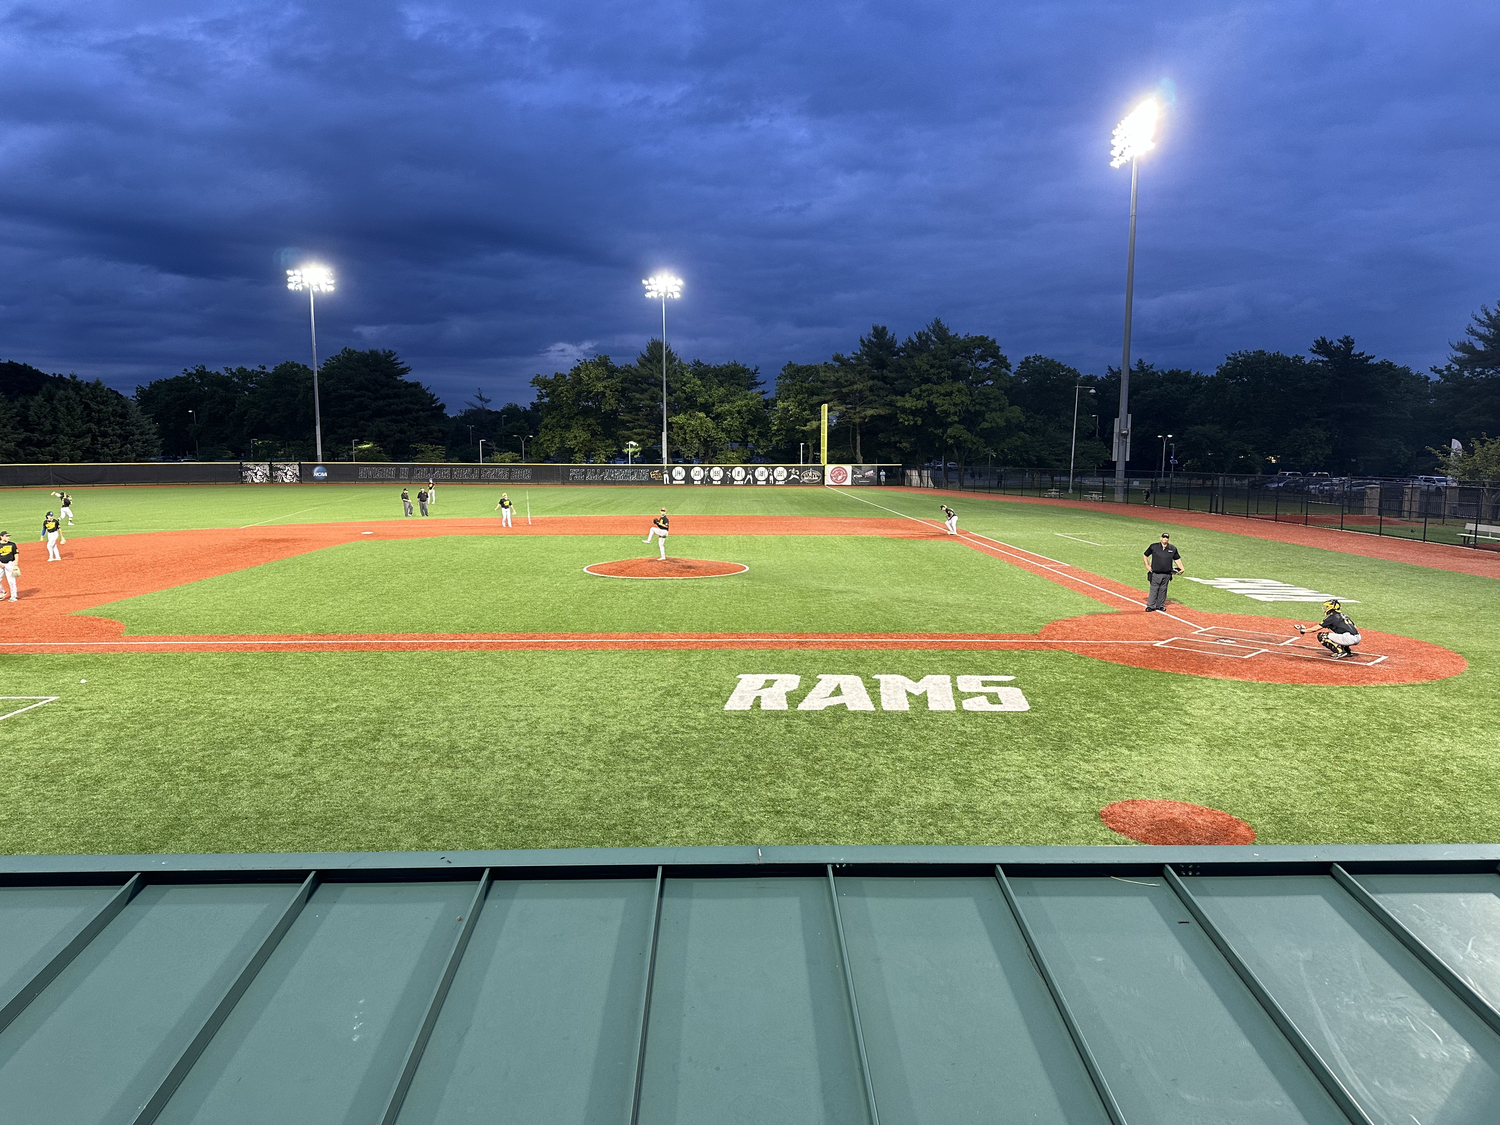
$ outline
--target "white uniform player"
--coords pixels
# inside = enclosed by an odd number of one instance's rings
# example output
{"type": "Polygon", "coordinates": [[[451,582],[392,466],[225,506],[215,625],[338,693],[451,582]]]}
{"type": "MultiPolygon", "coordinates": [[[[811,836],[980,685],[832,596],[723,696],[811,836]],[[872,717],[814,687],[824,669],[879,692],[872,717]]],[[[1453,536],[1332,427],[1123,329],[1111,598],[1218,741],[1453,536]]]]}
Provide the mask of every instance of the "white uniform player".
{"type": "Polygon", "coordinates": [[[508,528],[512,527],[513,506],[506,493],[502,493],[502,496],[496,507],[502,512],[502,527],[508,528]]]}
{"type": "Polygon", "coordinates": [[[646,538],[643,542],[649,545],[653,539],[657,540],[660,551],[660,560],[666,560],[665,546],[669,533],[669,519],[666,508],[662,508],[658,516],[653,521],[646,538]]]}
{"type": "Polygon", "coordinates": [[[957,515],[955,511],[946,505],[940,505],[940,509],[944,514],[947,533],[951,535],[957,535],[957,515]]]}
{"type": "Polygon", "coordinates": [[[71,496],[65,492],[53,492],[52,494],[60,499],[59,517],[67,520],[68,526],[73,526],[74,520],[71,502],[71,496]]]}

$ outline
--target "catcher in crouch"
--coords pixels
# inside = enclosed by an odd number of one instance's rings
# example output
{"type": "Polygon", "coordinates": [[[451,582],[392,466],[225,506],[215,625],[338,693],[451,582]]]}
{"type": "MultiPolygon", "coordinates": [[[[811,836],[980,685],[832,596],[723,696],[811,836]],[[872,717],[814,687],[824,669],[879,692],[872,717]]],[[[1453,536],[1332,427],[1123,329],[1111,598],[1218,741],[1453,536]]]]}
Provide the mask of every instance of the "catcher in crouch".
{"type": "MultiPolygon", "coordinates": [[[[1362,641],[1357,626],[1342,611],[1341,601],[1331,598],[1322,604],[1326,615],[1317,627],[1316,638],[1321,645],[1329,650],[1333,659],[1345,659],[1353,655],[1352,647],[1362,641]]],[[[1298,632],[1305,634],[1305,627],[1297,625],[1298,632]]]]}

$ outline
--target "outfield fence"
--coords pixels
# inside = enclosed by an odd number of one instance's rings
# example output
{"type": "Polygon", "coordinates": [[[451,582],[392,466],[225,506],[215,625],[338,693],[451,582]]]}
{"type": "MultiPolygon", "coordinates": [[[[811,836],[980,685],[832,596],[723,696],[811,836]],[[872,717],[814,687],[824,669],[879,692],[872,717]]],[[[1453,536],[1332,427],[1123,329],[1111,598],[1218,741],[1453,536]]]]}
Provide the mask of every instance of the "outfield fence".
{"type": "Polygon", "coordinates": [[[901,466],[893,464],[855,465],[748,464],[742,465],[573,464],[539,463],[520,464],[351,462],[236,461],[228,462],[158,462],[79,464],[0,464],[0,487],[71,487],[107,485],[254,484],[348,483],[420,485],[430,480],[436,483],[733,486],[874,486],[901,483],[901,466]]]}
{"type": "MultiPolygon", "coordinates": [[[[1159,476],[1138,474],[1127,477],[1123,502],[1172,509],[1198,511],[1464,546],[1484,550],[1500,550],[1500,482],[1451,482],[1405,478],[1340,478],[1287,476],[1201,475],[1180,474],[1159,476]]],[[[1116,503],[1114,476],[1078,475],[1056,470],[1001,467],[950,468],[922,467],[903,469],[906,486],[1116,503]]]]}

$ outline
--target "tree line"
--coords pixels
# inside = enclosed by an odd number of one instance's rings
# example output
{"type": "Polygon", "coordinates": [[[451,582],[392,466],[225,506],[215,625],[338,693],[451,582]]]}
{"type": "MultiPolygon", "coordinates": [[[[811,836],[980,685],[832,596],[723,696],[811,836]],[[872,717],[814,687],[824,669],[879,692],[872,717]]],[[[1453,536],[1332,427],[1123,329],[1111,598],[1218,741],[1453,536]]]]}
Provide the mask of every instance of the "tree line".
{"type": "MultiPolygon", "coordinates": [[[[936,320],[903,339],[877,324],[850,349],[815,363],[786,363],[768,389],[758,369],[734,362],[711,364],[665,351],[668,459],[728,462],[816,459],[823,403],[831,406],[830,457],[836,461],[1005,465],[1095,471],[1106,464],[1121,380],[1117,368],[1096,376],[1040,354],[1012,362],[993,337],[960,333],[936,320]]],[[[1304,355],[1260,350],[1233,352],[1210,373],[1136,363],[1131,372],[1132,470],[1154,472],[1166,441],[1183,472],[1327,472],[1337,475],[1399,475],[1440,465],[1456,475],[1489,474],[1500,433],[1500,309],[1483,306],[1441,364],[1426,374],[1362,351],[1351,337],[1314,339],[1304,355]]],[[[453,415],[393,351],[344,349],[321,363],[318,376],[325,460],[372,460],[497,460],[609,461],[626,455],[661,460],[663,344],[654,339],[632,363],[591,355],[564,372],[533,377],[534,402],[496,407],[480,390],[453,415]]],[[[272,367],[194,368],[144,384],[130,398],[102,384],[0,362],[0,459],[15,461],[97,461],[166,458],[311,460],[313,456],[313,373],[308,365],[290,360],[272,367]]]]}
{"type": "MultiPolygon", "coordinates": [[[[878,324],[849,351],[814,364],[787,363],[767,394],[757,370],[738,364],[687,363],[667,351],[668,459],[797,461],[817,447],[823,403],[829,403],[831,461],[1004,465],[1093,471],[1107,463],[1120,389],[1119,369],[1093,376],[1047,356],[1031,355],[1013,364],[993,337],[961,334],[936,320],[903,340],[878,324]]],[[[1253,349],[1231,353],[1210,373],[1136,363],[1131,370],[1132,468],[1147,472],[1174,454],[1182,471],[1235,473],[1328,472],[1334,475],[1399,475],[1438,465],[1478,472],[1489,463],[1477,455],[1491,434],[1500,437],[1500,309],[1481,308],[1444,364],[1426,374],[1360,350],[1351,336],[1316,338],[1303,355],[1253,349]],[[1452,439],[1468,451],[1453,460],[1452,439]]],[[[608,460],[635,443],[648,461],[661,459],[661,342],[654,340],[632,365],[620,365],[603,355],[582,360],[568,372],[533,378],[540,421],[537,453],[569,461],[608,460]]]]}

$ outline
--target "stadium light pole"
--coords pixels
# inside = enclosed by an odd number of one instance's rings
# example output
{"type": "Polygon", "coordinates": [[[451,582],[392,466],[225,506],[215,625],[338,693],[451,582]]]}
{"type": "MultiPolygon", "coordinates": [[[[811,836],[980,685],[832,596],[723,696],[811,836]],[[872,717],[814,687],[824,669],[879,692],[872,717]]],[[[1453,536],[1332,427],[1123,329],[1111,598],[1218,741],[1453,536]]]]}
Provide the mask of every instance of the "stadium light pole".
{"type": "Polygon", "coordinates": [[[1095,390],[1091,388],[1084,388],[1082,384],[1076,384],[1075,389],[1075,402],[1072,425],[1072,437],[1070,455],[1070,465],[1068,491],[1071,495],[1074,478],[1074,467],[1076,455],[1076,429],[1079,405],[1079,394],[1083,389],[1087,389],[1091,395],[1095,395],[1095,390]]]}
{"type": "Polygon", "coordinates": [[[1158,480],[1165,474],[1166,466],[1166,449],[1167,443],[1173,436],[1171,433],[1157,435],[1161,440],[1161,452],[1159,460],[1158,480]]]}
{"type": "Polygon", "coordinates": [[[666,303],[669,298],[676,299],[681,297],[682,280],[668,273],[662,272],[643,280],[647,299],[659,299],[661,303],[662,328],[662,463],[665,467],[668,462],[667,431],[667,348],[666,325],[666,303]]]}
{"type": "Polygon", "coordinates": [[[1154,136],[1161,109],[1154,98],[1147,98],[1117,125],[1113,133],[1111,168],[1119,168],[1128,162],[1131,167],[1131,189],[1121,384],[1115,443],[1115,480],[1116,502],[1123,502],[1125,498],[1125,481],[1130,439],[1129,384],[1138,180],[1138,158],[1155,148],[1154,136]]]}
{"type": "Polygon", "coordinates": [[[315,309],[315,295],[320,292],[333,292],[335,288],[334,277],[330,268],[321,265],[311,264],[287,272],[287,288],[293,291],[307,291],[309,296],[310,327],[312,344],[314,405],[315,409],[315,455],[318,462],[323,460],[316,338],[315,309]]]}

